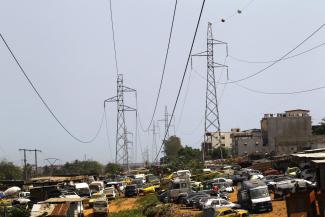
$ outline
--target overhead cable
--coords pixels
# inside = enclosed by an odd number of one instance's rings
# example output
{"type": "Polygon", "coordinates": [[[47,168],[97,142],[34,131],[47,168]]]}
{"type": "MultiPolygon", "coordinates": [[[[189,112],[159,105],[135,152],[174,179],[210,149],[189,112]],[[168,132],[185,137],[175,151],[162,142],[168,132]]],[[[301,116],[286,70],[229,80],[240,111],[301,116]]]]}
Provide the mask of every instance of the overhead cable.
{"type": "Polygon", "coordinates": [[[235,85],[254,93],[269,95],[290,95],[306,93],[311,92],[317,91],[323,89],[325,89],[325,85],[313,88],[301,90],[294,91],[288,92],[270,92],[258,90],[247,87],[236,83],[235,85]]]}
{"type": "Polygon", "coordinates": [[[0,32],[0,36],[6,47],[10,53],[12,57],[20,69],[24,76],[27,80],[30,85],[36,94],[51,115],[64,130],[74,139],[79,142],[84,143],[90,143],[94,141],[97,138],[102,127],[103,122],[104,118],[104,112],[103,114],[100,123],[99,127],[95,134],[92,138],[88,140],[84,140],[77,137],[70,132],[59,119],[54,113],[53,111],[42,96],[41,95],[33,83],[30,79],[20,63],[9,46],[2,34],[0,32]]]}
{"type": "MultiPolygon", "coordinates": [[[[253,60],[255,61],[249,60],[247,60],[233,56],[229,55],[229,57],[237,61],[252,64],[263,64],[276,62],[278,60],[273,60],[259,61],[253,60]]],[[[321,43],[321,44],[315,46],[311,48],[296,54],[282,59],[282,61],[297,57],[299,56],[307,53],[321,47],[325,45],[325,43],[321,43]]]]}
{"type": "Polygon", "coordinates": [[[173,119],[174,114],[178,103],[179,98],[183,85],[187,71],[189,63],[191,57],[194,44],[199,26],[201,19],[204,7],[206,0],[203,0],[199,16],[197,22],[194,34],[191,45],[188,55],[184,71],[182,77],[181,81],[177,95],[173,109],[170,120],[169,121],[167,129],[165,133],[164,138],[162,141],[162,143],[156,156],[154,162],[156,161],[159,155],[166,140],[171,123],[173,119]]]}
{"type": "Polygon", "coordinates": [[[323,24],[319,27],[306,38],[296,46],[280,58],[273,62],[269,65],[263,68],[255,73],[252,74],[247,76],[240,79],[234,80],[230,80],[226,82],[217,82],[220,84],[236,83],[249,79],[258,75],[264,72],[265,71],[278,63],[288,56],[302,45],[318,32],[325,26],[325,24],[323,24]]]}
{"type": "Polygon", "coordinates": [[[114,52],[115,64],[116,70],[116,74],[119,74],[119,70],[118,66],[117,55],[116,43],[115,36],[114,21],[113,16],[112,1],[113,0],[109,0],[110,12],[111,28],[112,32],[113,44],[114,52]]]}
{"type": "Polygon", "coordinates": [[[164,78],[166,68],[168,56],[170,47],[172,34],[173,30],[176,13],[178,0],[175,0],[175,3],[173,13],[172,21],[170,29],[169,37],[166,51],[163,68],[160,81],[158,92],[156,99],[154,108],[153,113],[148,126],[146,130],[145,128],[145,132],[148,132],[150,127],[151,126],[154,119],[155,114],[157,109],[158,103],[159,100],[162,87],[162,85],[164,78]]]}

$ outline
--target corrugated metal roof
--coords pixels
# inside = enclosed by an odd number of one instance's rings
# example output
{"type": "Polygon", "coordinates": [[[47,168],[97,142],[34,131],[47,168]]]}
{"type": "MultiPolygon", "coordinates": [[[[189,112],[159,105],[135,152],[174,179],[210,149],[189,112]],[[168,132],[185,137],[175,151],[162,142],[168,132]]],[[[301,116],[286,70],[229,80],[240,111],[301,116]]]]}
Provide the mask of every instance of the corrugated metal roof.
{"type": "Polygon", "coordinates": [[[86,198],[50,198],[44,202],[49,203],[59,203],[74,202],[80,202],[84,200],[86,198]]]}
{"type": "Polygon", "coordinates": [[[291,154],[291,156],[303,158],[310,158],[321,159],[325,159],[325,153],[323,152],[320,152],[316,153],[303,153],[291,154]]]}
{"type": "Polygon", "coordinates": [[[55,206],[53,211],[52,212],[49,216],[55,217],[56,216],[60,217],[65,216],[67,216],[70,205],[69,203],[61,203],[63,204],[58,204],[55,206]]]}
{"type": "Polygon", "coordinates": [[[323,160],[314,160],[311,162],[318,164],[325,164],[325,159],[323,160]]]}

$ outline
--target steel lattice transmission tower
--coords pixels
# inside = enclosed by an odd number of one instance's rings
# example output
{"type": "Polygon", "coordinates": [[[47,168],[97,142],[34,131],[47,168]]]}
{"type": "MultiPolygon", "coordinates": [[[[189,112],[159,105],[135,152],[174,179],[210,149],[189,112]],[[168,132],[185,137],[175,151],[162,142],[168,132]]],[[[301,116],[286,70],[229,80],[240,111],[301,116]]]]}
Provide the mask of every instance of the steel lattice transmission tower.
{"type": "MultiPolygon", "coordinates": [[[[206,151],[211,150],[212,146],[212,142],[213,138],[217,139],[220,146],[221,144],[221,131],[219,113],[217,92],[216,83],[215,68],[221,67],[225,67],[228,69],[227,65],[216,63],[214,60],[214,45],[219,44],[223,44],[227,45],[227,43],[213,39],[212,23],[208,23],[207,36],[207,50],[203,52],[191,56],[203,56],[207,58],[206,94],[205,113],[204,136],[204,140],[202,144],[203,161],[205,158],[206,151]],[[218,137],[215,136],[214,132],[218,132],[218,137]]],[[[222,149],[220,149],[221,152],[220,155],[222,159],[223,157],[222,149]]],[[[227,51],[228,56],[228,49],[226,45],[227,51]]]]}
{"type": "Polygon", "coordinates": [[[124,165],[129,171],[129,147],[130,141],[128,140],[128,136],[129,132],[127,130],[125,114],[125,112],[130,111],[135,111],[137,110],[124,104],[124,93],[129,92],[136,92],[136,90],[128,87],[124,86],[123,81],[123,75],[118,73],[117,78],[117,95],[113,97],[106,100],[105,99],[104,105],[105,107],[106,102],[116,102],[117,104],[117,121],[116,140],[116,144],[115,163],[124,165]]]}

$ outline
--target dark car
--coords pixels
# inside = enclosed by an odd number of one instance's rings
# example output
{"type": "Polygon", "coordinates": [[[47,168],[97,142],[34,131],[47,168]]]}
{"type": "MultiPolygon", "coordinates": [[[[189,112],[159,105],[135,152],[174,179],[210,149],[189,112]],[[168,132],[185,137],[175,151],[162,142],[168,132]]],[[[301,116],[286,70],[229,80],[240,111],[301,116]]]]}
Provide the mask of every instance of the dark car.
{"type": "Polygon", "coordinates": [[[209,197],[210,195],[203,193],[198,193],[200,194],[195,194],[189,197],[185,198],[185,203],[183,204],[187,207],[194,207],[195,200],[196,202],[197,200],[197,204],[201,198],[205,197],[209,197]]]}
{"type": "Polygon", "coordinates": [[[212,196],[206,195],[201,195],[197,196],[193,198],[192,199],[190,203],[190,207],[200,209],[200,200],[204,198],[209,198],[212,196]]]}
{"type": "Polygon", "coordinates": [[[137,196],[139,194],[138,189],[136,184],[131,184],[133,185],[127,185],[125,189],[125,195],[126,197],[133,196],[137,196]]]}
{"type": "Polygon", "coordinates": [[[180,202],[181,204],[186,206],[188,207],[190,206],[190,202],[192,198],[197,196],[200,195],[209,195],[203,192],[193,192],[195,193],[190,193],[188,196],[181,198],[180,202]]]}

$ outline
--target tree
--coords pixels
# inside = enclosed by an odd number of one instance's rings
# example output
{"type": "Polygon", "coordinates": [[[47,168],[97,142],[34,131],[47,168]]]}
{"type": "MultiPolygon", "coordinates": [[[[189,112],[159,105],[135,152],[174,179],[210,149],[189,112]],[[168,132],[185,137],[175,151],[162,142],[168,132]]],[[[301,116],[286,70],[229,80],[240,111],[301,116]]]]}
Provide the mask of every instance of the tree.
{"type": "Polygon", "coordinates": [[[105,170],[105,174],[106,173],[114,175],[121,174],[124,170],[124,169],[121,165],[113,163],[108,163],[105,167],[104,172],[105,170]]]}
{"type": "Polygon", "coordinates": [[[185,146],[185,148],[181,148],[178,152],[177,164],[182,166],[183,168],[181,169],[198,169],[203,167],[202,160],[202,151],[199,149],[195,149],[191,147],[185,146]]]}
{"type": "Polygon", "coordinates": [[[102,174],[103,168],[103,167],[99,162],[95,161],[88,160],[86,161],[80,161],[76,160],[71,163],[67,162],[68,163],[65,163],[63,167],[59,169],[54,171],[54,175],[97,175],[102,174]]]}
{"type": "Polygon", "coordinates": [[[325,135],[325,118],[323,118],[321,122],[320,121],[319,125],[315,126],[313,126],[313,134],[316,135],[325,135]]]}
{"type": "Polygon", "coordinates": [[[16,166],[11,162],[8,162],[4,160],[3,159],[0,163],[0,180],[15,180],[22,179],[23,175],[21,168],[16,166]]]}
{"type": "Polygon", "coordinates": [[[211,158],[214,160],[219,159],[221,159],[221,151],[222,153],[222,158],[228,158],[229,156],[229,150],[227,148],[219,146],[220,147],[218,147],[214,149],[213,150],[211,154],[211,158]]]}
{"type": "Polygon", "coordinates": [[[178,155],[178,151],[183,148],[181,144],[181,141],[179,137],[175,136],[170,136],[166,142],[165,140],[164,147],[164,151],[168,160],[174,160],[176,159],[178,155]]]}

